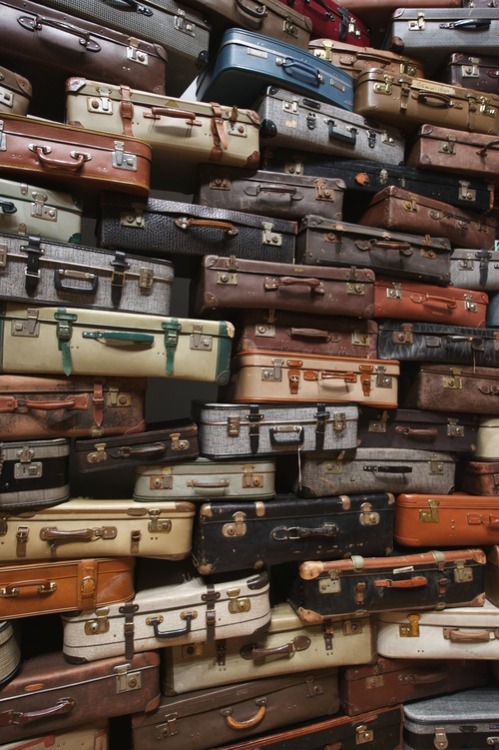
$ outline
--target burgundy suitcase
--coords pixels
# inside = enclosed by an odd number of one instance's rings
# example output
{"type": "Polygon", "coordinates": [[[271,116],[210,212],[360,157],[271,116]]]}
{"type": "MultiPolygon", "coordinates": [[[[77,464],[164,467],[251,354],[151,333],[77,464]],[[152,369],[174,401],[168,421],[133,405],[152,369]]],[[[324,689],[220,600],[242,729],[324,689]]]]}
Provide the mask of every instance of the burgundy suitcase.
{"type": "Polygon", "coordinates": [[[452,53],[447,59],[442,69],[435,74],[435,78],[440,81],[465,88],[486,92],[497,93],[499,88],[499,56],[478,56],[481,48],[477,47],[477,55],[472,56],[459,52],[452,53]]]}
{"type": "Polygon", "coordinates": [[[371,45],[371,34],[367,25],[339,3],[334,0],[281,0],[281,2],[308,17],[312,23],[312,38],[323,37],[334,39],[365,47],[371,45]]]}

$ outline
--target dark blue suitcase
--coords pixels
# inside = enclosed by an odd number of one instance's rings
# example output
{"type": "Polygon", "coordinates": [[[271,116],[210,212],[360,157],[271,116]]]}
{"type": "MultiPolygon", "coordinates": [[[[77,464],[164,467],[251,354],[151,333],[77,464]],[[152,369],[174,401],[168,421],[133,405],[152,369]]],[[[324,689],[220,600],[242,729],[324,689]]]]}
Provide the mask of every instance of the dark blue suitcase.
{"type": "Polygon", "coordinates": [[[353,112],[353,78],[341,69],[305,50],[284,42],[250,31],[238,28],[230,28],[223,34],[216,57],[198,76],[196,87],[196,99],[205,102],[215,101],[230,106],[252,108],[259,95],[270,85],[275,85],[334,105],[353,112]]]}

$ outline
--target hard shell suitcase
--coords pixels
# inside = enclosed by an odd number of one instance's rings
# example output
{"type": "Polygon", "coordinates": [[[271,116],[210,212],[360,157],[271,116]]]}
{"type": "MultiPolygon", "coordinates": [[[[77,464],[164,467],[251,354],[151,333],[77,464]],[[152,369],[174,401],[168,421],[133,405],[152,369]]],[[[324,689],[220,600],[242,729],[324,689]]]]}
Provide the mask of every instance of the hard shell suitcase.
{"type": "Polygon", "coordinates": [[[104,314],[91,308],[31,307],[14,303],[7,303],[0,308],[0,319],[3,329],[3,343],[0,368],[3,372],[103,376],[157,377],[203,381],[221,384],[229,379],[230,354],[234,328],[230,322],[108,311],[104,314]]]}
{"type": "Polygon", "coordinates": [[[0,620],[0,687],[11,680],[17,672],[22,662],[23,658],[21,654],[20,639],[14,624],[9,620],[0,620]]]}
{"type": "Polygon", "coordinates": [[[13,113],[21,115],[27,115],[30,107],[32,92],[32,83],[25,77],[16,72],[2,66],[0,66],[0,112],[13,113]]]}
{"type": "Polygon", "coordinates": [[[76,615],[62,614],[63,632],[63,654],[67,661],[79,664],[89,661],[98,661],[110,656],[121,656],[129,659],[134,653],[183,645],[195,646],[195,644],[252,634],[267,627],[271,616],[268,573],[261,572],[250,576],[236,577],[213,582],[197,578],[140,589],[132,600],[119,605],[84,611],[76,615]]]}
{"type": "Polygon", "coordinates": [[[496,93],[498,89],[499,65],[499,57],[495,55],[476,56],[464,54],[460,52],[453,52],[446,60],[440,71],[437,72],[438,79],[444,82],[484,92],[496,93]]]}
{"type": "MultiPolygon", "coordinates": [[[[499,266],[494,255],[494,251],[463,248],[454,248],[451,253],[450,260],[450,283],[455,286],[470,289],[494,292],[499,291],[499,266]]],[[[489,317],[491,297],[486,311],[489,317]]]]}
{"type": "Polygon", "coordinates": [[[152,712],[160,703],[159,670],[159,655],[152,651],[135,655],[128,659],[118,658],[102,659],[98,663],[73,665],[66,663],[61,652],[53,651],[25,659],[17,675],[0,692],[0,723],[3,741],[14,741],[30,737],[41,731],[48,732],[76,727],[88,723],[125,715],[131,712],[152,712]]]}
{"type": "Polygon", "coordinates": [[[162,738],[165,746],[173,750],[204,750],[207,746],[207,734],[211,746],[255,735],[267,730],[279,728],[287,724],[292,713],[294,722],[335,714],[339,711],[337,669],[326,668],[299,673],[289,676],[274,676],[248,681],[242,681],[234,685],[200,689],[178,697],[164,697],[156,711],[150,714],[133,715],[131,720],[133,747],[137,750],[145,750],[162,738]]]}
{"type": "Polygon", "coordinates": [[[254,111],[220,105],[214,102],[203,103],[150,93],[120,85],[112,85],[83,78],[71,77],[65,83],[66,122],[71,125],[106,132],[111,134],[132,136],[148,142],[151,147],[154,162],[160,161],[166,168],[171,168],[176,161],[198,163],[211,162],[250,168],[259,166],[259,119],[254,111]]]}
{"type": "Polygon", "coordinates": [[[237,28],[229,28],[224,33],[219,43],[216,55],[198,76],[196,83],[196,99],[206,102],[216,101],[226,105],[252,108],[255,101],[268,85],[280,86],[300,94],[312,97],[349,111],[353,110],[353,82],[351,77],[342,70],[316,57],[309,51],[255,32],[237,28]]]}
{"type": "Polygon", "coordinates": [[[79,560],[47,561],[4,563],[0,564],[0,591],[2,598],[2,615],[8,619],[100,607],[128,600],[134,597],[134,559],[116,557],[79,560]]]}
{"type": "Polygon", "coordinates": [[[389,554],[393,547],[393,495],[389,493],[355,494],[325,497],[315,500],[303,499],[292,493],[281,493],[268,503],[232,502],[217,500],[201,505],[197,513],[193,535],[192,559],[200,574],[207,575],[221,571],[248,568],[258,569],[266,565],[274,565],[294,560],[321,559],[333,559],[352,554],[375,555],[389,554]]]}
{"type": "Polygon", "coordinates": [[[499,545],[492,545],[486,549],[487,558],[485,572],[485,591],[487,599],[497,606],[499,603],[499,545]]]}
{"type": "Polygon", "coordinates": [[[68,730],[63,729],[57,732],[50,732],[49,734],[30,737],[29,739],[16,741],[0,745],[1,750],[45,750],[46,747],[51,747],[55,750],[108,750],[109,746],[109,735],[108,720],[102,722],[97,722],[92,725],[87,725],[68,730]]]}
{"type": "Polygon", "coordinates": [[[193,400],[192,405],[192,415],[199,428],[200,454],[216,460],[234,457],[268,456],[294,454],[303,450],[313,450],[352,448],[357,445],[357,431],[358,409],[357,405],[327,405],[322,402],[310,405],[298,403],[292,407],[282,404],[267,405],[258,402],[249,405],[218,402],[211,403],[193,400]]]}
{"type": "Polygon", "coordinates": [[[494,399],[499,387],[499,370],[494,367],[481,367],[470,365],[460,365],[424,363],[416,366],[414,373],[410,373],[407,381],[408,385],[404,385],[405,395],[405,401],[402,405],[437,411],[492,415],[499,414],[499,408],[494,399]]]}
{"type": "Polygon", "coordinates": [[[484,601],[485,553],[480,549],[459,549],[444,552],[437,550],[427,552],[368,558],[354,556],[346,560],[306,561],[299,565],[287,598],[303,622],[315,623],[334,617],[371,612],[406,610],[440,609],[457,606],[475,606],[480,609],[484,601]]]}
{"type": "Polygon", "coordinates": [[[145,413],[146,379],[134,378],[86,378],[80,377],[64,378],[14,374],[16,375],[0,375],[0,440],[73,437],[100,437],[106,435],[134,433],[145,429],[145,413]]]}
{"type": "Polygon", "coordinates": [[[260,141],[263,146],[299,149],[316,154],[381,161],[391,164],[398,164],[403,160],[405,141],[400,131],[394,127],[377,122],[375,118],[367,119],[357,112],[316,100],[310,96],[274,86],[269,86],[253,104],[261,120],[260,141]]]}
{"type": "Polygon", "coordinates": [[[459,482],[458,486],[460,491],[474,495],[490,495],[495,496],[499,495],[499,461],[487,460],[489,461],[482,461],[466,460],[461,463],[460,470],[459,482]]]}
{"type": "Polygon", "coordinates": [[[172,264],[166,260],[133,255],[120,250],[110,250],[43,239],[36,235],[18,236],[0,234],[0,252],[3,258],[2,272],[0,276],[0,295],[2,299],[14,302],[54,305],[60,304],[81,307],[89,305],[94,309],[169,315],[174,273],[172,264]]]}
{"type": "Polygon", "coordinates": [[[450,258],[451,248],[450,241],[436,233],[432,236],[428,234],[410,234],[382,229],[349,222],[332,221],[322,215],[310,214],[301,220],[298,231],[295,258],[297,262],[315,266],[355,266],[369,268],[376,272],[445,286],[450,282],[450,258]]]}
{"type": "Polygon", "coordinates": [[[62,505],[21,513],[4,514],[1,519],[2,529],[2,559],[12,561],[30,561],[72,558],[117,557],[151,557],[169,560],[181,560],[190,556],[195,508],[193,503],[173,501],[162,503],[160,507],[156,504],[139,504],[130,499],[100,499],[73,497],[62,505]]]}
{"type": "Polygon", "coordinates": [[[344,8],[342,4],[331,0],[281,0],[282,3],[293,8],[307,16],[312,22],[312,38],[323,36],[361,46],[369,45],[371,41],[371,35],[368,26],[351,12],[344,8]]]}
{"type": "MultiPolygon", "coordinates": [[[[424,77],[424,69],[422,64],[419,60],[413,59],[374,47],[364,47],[331,38],[315,38],[310,41],[308,48],[315,55],[346,71],[355,79],[366,69],[374,67],[382,69],[395,74],[402,73],[417,77],[424,77]]],[[[375,34],[379,24],[378,18],[373,29],[375,34]]],[[[346,7],[346,3],[342,0],[342,7],[346,7]]]]}
{"type": "Polygon", "coordinates": [[[478,426],[476,444],[475,450],[472,457],[481,460],[499,460],[499,417],[491,417],[481,416],[478,420],[478,426]]]}
{"type": "Polygon", "coordinates": [[[494,293],[490,295],[489,303],[487,309],[487,325],[493,327],[499,326],[499,297],[497,293],[494,293]]]}

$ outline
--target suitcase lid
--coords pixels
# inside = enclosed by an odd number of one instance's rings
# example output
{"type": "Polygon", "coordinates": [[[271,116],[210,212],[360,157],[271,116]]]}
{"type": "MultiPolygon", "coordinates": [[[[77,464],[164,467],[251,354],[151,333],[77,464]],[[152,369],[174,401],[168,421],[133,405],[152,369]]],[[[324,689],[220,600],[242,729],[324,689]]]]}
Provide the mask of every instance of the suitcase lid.
{"type": "Polygon", "coordinates": [[[382,372],[389,376],[398,376],[400,369],[399,360],[362,359],[354,357],[332,356],[311,353],[279,351],[270,350],[259,352],[250,351],[237,353],[233,358],[231,367],[233,372],[244,367],[266,367],[270,366],[291,367],[326,370],[329,368],[336,369],[344,368],[349,371],[375,375],[382,372]]]}
{"type": "MultiPolygon", "coordinates": [[[[221,480],[226,476],[239,476],[247,474],[251,476],[252,472],[275,474],[276,468],[276,461],[271,459],[260,459],[256,458],[245,460],[238,459],[230,460],[225,459],[216,461],[203,456],[200,456],[193,460],[179,462],[171,465],[148,465],[144,464],[136,468],[136,478],[151,475],[172,475],[180,477],[210,476],[210,484],[217,482],[217,477],[221,480]]],[[[220,497],[224,494],[223,487],[220,488],[220,497]]]]}
{"type": "MultiPolygon", "coordinates": [[[[425,410],[404,408],[390,409],[377,409],[366,406],[359,406],[359,428],[365,424],[367,430],[374,433],[386,431],[386,426],[393,423],[405,423],[418,425],[423,424],[447,426],[449,432],[457,432],[460,425],[466,425],[467,428],[478,430],[479,416],[471,414],[453,414],[441,412],[433,412],[425,410]]],[[[499,417],[497,423],[499,427],[499,417]]]]}
{"type": "Polygon", "coordinates": [[[441,610],[427,610],[399,612],[393,611],[384,611],[377,614],[378,622],[382,625],[393,625],[397,627],[402,624],[417,620],[419,626],[428,626],[437,628],[448,627],[455,627],[461,629],[465,632],[469,628],[479,628],[490,627],[496,629],[499,624],[499,608],[486,598],[482,606],[449,607],[441,610]]]}
{"type": "Polygon", "coordinates": [[[30,81],[18,73],[2,66],[0,66],[0,77],[1,87],[5,86],[29,98],[32,96],[32,85],[30,81]]]}
{"type": "Polygon", "coordinates": [[[93,498],[81,497],[71,497],[61,505],[47,507],[36,511],[32,510],[17,514],[11,512],[8,517],[13,523],[17,519],[30,518],[32,523],[54,523],[67,524],[71,521],[101,523],[107,520],[111,521],[130,520],[134,518],[182,519],[183,518],[190,519],[194,517],[196,509],[195,504],[187,501],[163,501],[159,504],[138,503],[131,499],[110,499],[102,498],[97,501],[93,498]]]}
{"type": "Polygon", "coordinates": [[[241,272],[245,274],[263,277],[271,274],[278,276],[309,279],[320,279],[324,281],[354,282],[361,283],[374,283],[375,275],[371,269],[354,267],[346,268],[319,266],[312,267],[302,264],[285,263],[228,257],[207,254],[202,258],[202,271],[222,271],[241,272]]]}
{"type": "Polygon", "coordinates": [[[436,724],[442,728],[448,727],[457,733],[464,730],[456,724],[467,725],[477,722],[484,722],[484,731],[499,728],[497,705],[499,698],[499,686],[484,686],[411,702],[404,705],[404,725],[406,729],[422,733],[429,733],[433,734],[436,730],[436,724]]]}
{"type": "Polygon", "coordinates": [[[474,380],[489,380],[496,382],[499,378],[499,369],[495,367],[482,367],[470,365],[462,365],[458,366],[450,364],[446,365],[437,363],[433,364],[421,364],[417,369],[418,376],[432,376],[453,377],[460,376],[470,378],[474,380]]]}
{"type": "Polygon", "coordinates": [[[481,431],[487,429],[499,430],[499,417],[488,417],[484,418],[478,418],[478,429],[481,431]]]}
{"type": "Polygon", "coordinates": [[[71,451],[71,445],[70,440],[63,438],[56,438],[54,439],[46,439],[14,441],[6,441],[0,442],[0,454],[3,461],[26,461],[39,460],[64,457],[69,456],[71,451]]]}
{"type": "Polygon", "coordinates": [[[416,301],[419,302],[423,300],[434,301],[451,305],[457,300],[466,302],[469,304],[479,304],[488,305],[488,294],[480,291],[465,289],[460,287],[452,286],[447,287],[413,281],[405,279],[401,280],[376,275],[375,290],[396,290],[394,295],[396,299],[402,298],[406,294],[417,297],[416,301]]]}
{"type": "Polygon", "coordinates": [[[407,21],[415,19],[416,23],[420,17],[422,21],[435,22],[443,22],[456,21],[468,19],[492,20],[499,19],[499,8],[488,8],[462,7],[440,8],[436,7],[421,9],[419,5],[412,7],[402,7],[395,10],[392,15],[392,23],[402,20],[407,21]]]}
{"type": "Polygon", "coordinates": [[[413,335],[427,336],[435,340],[428,346],[435,346],[440,343],[435,339],[441,338],[448,339],[450,343],[455,342],[468,343],[472,349],[479,349],[483,341],[496,341],[499,347],[499,330],[494,328],[484,328],[448,325],[429,322],[404,322],[396,320],[382,320],[379,326],[379,337],[385,332],[396,334],[394,341],[398,344],[412,344],[413,335]]]}
{"type": "Polygon", "coordinates": [[[395,503],[396,508],[407,509],[427,509],[434,507],[437,514],[438,508],[447,509],[467,510],[478,513],[483,509],[492,510],[497,510],[498,506],[497,498],[493,496],[481,495],[472,495],[467,493],[456,492],[447,494],[434,494],[434,495],[414,493],[401,493],[396,496],[395,503]]]}
{"type": "MultiPolygon", "coordinates": [[[[378,655],[373,663],[362,665],[354,665],[345,667],[340,670],[340,679],[347,683],[351,683],[368,678],[374,678],[385,675],[399,675],[402,671],[407,675],[406,684],[424,684],[426,674],[429,679],[432,674],[437,682],[438,675],[447,676],[465,669],[471,669],[486,672],[485,664],[477,660],[456,660],[416,659],[389,658],[378,655]],[[412,674],[415,679],[410,679],[412,674]]],[[[368,682],[367,687],[371,687],[368,682]]]]}

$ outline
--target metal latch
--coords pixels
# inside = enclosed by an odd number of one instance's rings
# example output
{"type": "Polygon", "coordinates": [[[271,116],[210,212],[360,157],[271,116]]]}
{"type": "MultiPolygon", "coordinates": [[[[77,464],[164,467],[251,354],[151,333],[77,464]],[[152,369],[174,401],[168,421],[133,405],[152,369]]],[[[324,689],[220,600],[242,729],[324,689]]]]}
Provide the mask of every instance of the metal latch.
{"type": "Polygon", "coordinates": [[[8,107],[12,107],[14,98],[13,92],[10,91],[4,87],[0,87],[0,103],[8,107]]]}
{"type": "Polygon", "coordinates": [[[246,514],[242,511],[237,511],[232,515],[233,521],[226,523],[222,526],[222,535],[225,537],[240,537],[245,535],[247,531],[247,526],[245,522],[246,514]]]}
{"type": "Polygon", "coordinates": [[[454,137],[447,136],[444,142],[440,146],[437,153],[440,153],[454,156],[456,152],[456,142],[454,137]]]}
{"type": "Polygon", "coordinates": [[[139,278],[138,283],[139,289],[148,291],[152,289],[153,284],[154,280],[154,270],[145,268],[140,268],[139,273],[139,278]]]}
{"type": "Polygon", "coordinates": [[[43,475],[43,463],[38,461],[39,462],[31,462],[28,464],[24,462],[15,463],[14,468],[14,478],[20,480],[24,480],[37,478],[41,478],[43,475]]]}
{"type": "Polygon", "coordinates": [[[114,150],[112,156],[112,166],[115,168],[131,171],[137,171],[137,155],[125,151],[125,145],[123,141],[114,141],[114,150]]]}
{"type": "Polygon", "coordinates": [[[262,244],[265,245],[282,246],[282,234],[272,231],[274,227],[274,222],[265,222],[265,221],[261,223],[263,227],[262,238],[262,244]]]}
{"type": "MultiPolygon", "coordinates": [[[[29,527],[25,526],[19,526],[16,533],[16,557],[26,557],[26,548],[29,536],[29,527]]],[[[7,531],[7,525],[5,522],[5,534],[7,531]]]]}
{"type": "Polygon", "coordinates": [[[337,593],[341,591],[341,587],[340,572],[333,570],[328,572],[328,576],[319,580],[318,590],[320,594],[324,594],[325,595],[337,593]]]}
{"type": "Polygon", "coordinates": [[[254,467],[244,467],[242,473],[242,488],[246,489],[257,488],[262,488],[264,484],[264,478],[263,474],[254,472],[254,467]]]}
{"type": "Polygon", "coordinates": [[[456,420],[449,419],[447,426],[447,436],[453,438],[455,437],[460,438],[464,437],[464,425],[459,424],[456,420]]]}
{"type": "Polygon", "coordinates": [[[346,287],[347,294],[352,294],[361,296],[365,295],[365,284],[356,282],[347,282],[346,287]]]}
{"type": "Polygon", "coordinates": [[[377,512],[372,510],[372,505],[367,502],[361,504],[360,521],[361,526],[368,526],[377,525],[380,520],[380,514],[377,512]]]}
{"type": "Polygon", "coordinates": [[[391,388],[392,384],[392,376],[388,375],[384,366],[378,366],[376,369],[375,384],[377,388],[391,388]]]}
{"type": "Polygon", "coordinates": [[[429,475],[443,475],[444,471],[444,463],[440,460],[438,460],[434,454],[431,454],[429,458],[429,475]]]}
{"type": "Polygon", "coordinates": [[[477,304],[473,299],[471,295],[467,294],[464,295],[465,305],[465,309],[468,311],[476,313],[478,309],[477,304]]]}
{"type": "Polygon", "coordinates": [[[136,208],[132,208],[132,210],[123,211],[120,215],[120,226],[123,226],[143,229],[145,226],[145,220],[144,211],[140,209],[136,208]]]}
{"type": "Polygon", "coordinates": [[[372,742],[374,738],[374,733],[373,729],[368,729],[366,725],[363,724],[356,727],[356,745],[363,744],[372,742]]]}
{"type": "Polygon", "coordinates": [[[402,290],[400,284],[394,282],[393,286],[386,289],[386,297],[389,299],[402,299],[402,290]]]}
{"type": "Polygon", "coordinates": [[[13,319],[11,323],[11,336],[34,337],[38,337],[40,330],[40,324],[38,320],[38,311],[30,308],[28,308],[26,312],[26,319],[13,319]]]}
{"type": "Polygon", "coordinates": [[[465,583],[469,582],[473,580],[473,572],[471,567],[465,564],[464,560],[456,560],[456,566],[454,570],[454,579],[456,583],[465,583]]]}
{"type": "Polygon", "coordinates": [[[47,195],[39,192],[34,192],[32,197],[34,202],[31,204],[30,211],[31,216],[43,220],[57,222],[58,212],[56,208],[52,206],[46,206],[45,202],[47,199],[47,195]]]}
{"type": "Polygon", "coordinates": [[[444,388],[457,390],[461,390],[463,386],[462,383],[461,370],[456,368],[450,368],[452,375],[443,377],[443,382],[442,384],[444,388]]]}
{"type": "Polygon", "coordinates": [[[427,501],[429,509],[419,509],[419,523],[438,523],[439,521],[438,506],[439,508],[440,501],[430,498],[427,501]]]}
{"type": "Polygon", "coordinates": [[[296,37],[298,36],[298,27],[291,19],[287,18],[283,20],[283,31],[291,36],[296,37]]]}
{"type": "Polygon", "coordinates": [[[469,182],[462,179],[459,183],[459,187],[458,196],[460,200],[468,201],[473,202],[476,200],[476,189],[471,188],[469,182]]]}
{"type": "Polygon", "coordinates": [[[108,456],[106,449],[107,445],[106,443],[96,443],[94,446],[94,450],[88,453],[86,459],[88,463],[93,464],[99,463],[103,462],[107,460],[108,456]]]}
{"type": "Polygon", "coordinates": [[[174,26],[177,30],[190,36],[195,36],[195,26],[192,22],[187,19],[185,15],[185,11],[177,8],[177,15],[174,16],[174,26]]]}
{"type": "Polygon", "coordinates": [[[188,450],[190,446],[190,441],[186,439],[181,438],[181,433],[171,433],[169,437],[170,437],[171,445],[170,445],[172,452],[178,452],[188,450]]]}
{"type": "Polygon", "coordinates": [[[420,614],[409,614],[407,616],[408,624],[401,624],[399,627],[399,633],[400,637],[420,637],[420,631],[419,626],[420,614]]]}
{"type": "Polygon", "coordinates": [[[201,326],[194,326],[194,330],[190,337],[190,349],[196,351],[212,351],[213,345],[213,336],[207,334],[203,334],[201,326]]]}
{"type": "Polygon", "coordinates": [[[140,671],[136,671],[130,672],[130,664],[126,663],[115,667],[114,670],[116,674],[116,692],[117,694],[131,691],[141,689],[142,684],[141,681],[141,675],[140,671]]]}
{"type": "Polygon", "coordinates": [[[238,437],[240,434],[240,417],[228,417],[227,422],[227,433],[228,437],[238,437]]]}
{"type": "Polygon", "coordinates": [[[425,21],[423,12],[418,12],[416,19],[408,21],[408,30],[410,31],[414,30],[417,31],[421,30],[425,28],[425,21]]]}
{"type": "Polygon", "coordinates": [[[178,714],[176,713],[177,712],[165,715],[165,722],[157,725],[158,733],[155,738],[157,740],[161,740],[178,734],[178,731],[176,722],[178,714]]]}
{"type": "Polygon", "coordinates": [[[435,727],[434,743],[434,747],[438,750],[446,750],[448,747],[448,740],[444,728],[440,727],[435,727]]]}
{"type": "Polygon", "coordinates": [[[227,591],[227,595],[229,599],[228,604],[228,610],[230,614],[248,613],[251,609],[251,599],[248,597],[239,597],[240,589],[233,589],[227,591]]]}
{"type": "Polygon", "coordinates": [[[130,39],[130,45],[127,49],[127,59],[137,63],[143,65],[147,66],[149,62],[148,58],[148,54],[143,50],[138,50],[138,43],[136,40],[130,39]]]}
{"type": "Polygon", "coordinates": [[[113,103],[111,99],[106,95],[101,96],[96,96],[88,97],[87,102],[87,108],[89,112],[94,113],[102,114],[106,114],[113,115],[113,103]]]}
{"type": "Polygon", "coordinates": [[[282,369],[285,364],[283,359],[272,359],[272,367],[262,368],[261,373],[261,381],[269,381],[278,382],[282,381],[282,369]]]}
{"type": "Polygon", "coordinates": [[[152,533],[170,533],[172,529],[172,519],[160,519],[161,509],[150,509],[148,514],[152,517],[148,524],[148,531],[152,533]]]}
{"type": "Polygon", "coordinates": [[[7,149],[7,142],[6,135],[4,130],[5,126],[5,123],[2,119],[0,122],[0,151],[6,151],[7,149]]]}
{"type": "Polygon", "coordinates": [[[110,611],[108,607],[95,610],[95,617],[85,622],[84,630],[86,635],[91,635],[105,633],[109,631],[110,625],[108,616],[110,611]]]}

